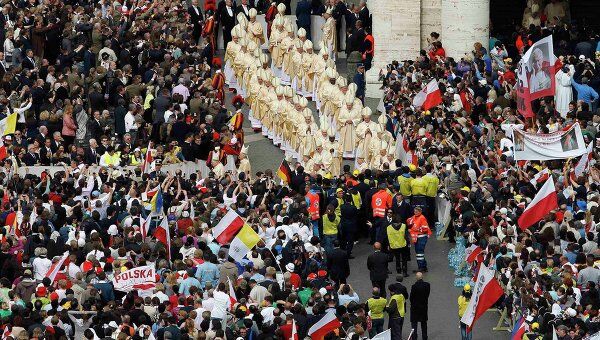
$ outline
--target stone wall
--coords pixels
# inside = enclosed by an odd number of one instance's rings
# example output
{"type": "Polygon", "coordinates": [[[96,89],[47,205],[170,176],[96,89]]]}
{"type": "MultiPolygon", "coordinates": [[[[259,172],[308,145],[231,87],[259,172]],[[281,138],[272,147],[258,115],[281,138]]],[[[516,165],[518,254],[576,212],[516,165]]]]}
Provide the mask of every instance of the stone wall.
{"type": "Polygon", "coordinates": [[[432,31],[441,34],[442,29],[441,24],[441,18],[442,0],[421,0],[421,23],[420,27],[421,33],[421,48],[423,49],[427,47],[428,45],[427,39],[432,31]]]}

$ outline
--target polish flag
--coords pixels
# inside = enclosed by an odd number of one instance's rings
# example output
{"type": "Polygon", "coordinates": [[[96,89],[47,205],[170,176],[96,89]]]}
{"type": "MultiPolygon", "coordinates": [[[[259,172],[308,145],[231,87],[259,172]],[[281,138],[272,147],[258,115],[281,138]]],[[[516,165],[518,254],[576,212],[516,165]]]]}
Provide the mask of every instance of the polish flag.
{"type": "Polygon", "coordinates": [[[170,232],[168,224],[168,220],[166,216],[161,220],[161,222],[159,226],[158,226],[154,232],[154,237],[159,241],[165,245],[167,252],[167,257],[170,261],[170,232]]]}
{"type": "Polygon", "coordinates": [[[147,217],[146,219],[140,216],[141,223],[140,228],[140,232],[142,236],[143,240],[149,235],[148,234],[150,228],[151,218],[152,218],[154,214],[151,212],[147,217]]]}
{"type": "Polygon", "coordinates": [[[482,264],[479,269],[472,297],[460,321],[468,326],[468,331],[470,332],[475,321],[485,313],[490,307],[494,305],[503,294],[503,290],[499,283],[494,276],[495,272],[482,264]]]}
{"type": "Polygon", "coordinates": [[[51,283],[52,282],[53,282],[57,275],[60,270],[60,269],[70,254],[67,251],[58,261],[53,263],[50,267],[45,276],[49,278],[51,283]]]}
{"type": "Polygon", "coordinates": [[[229,293],[231,306],[233,307],[238,300],[237,299],[233,284],[232,283],[230,279],[228,277],[229,293]]]}
{"type": "Polygon", "coordinates": [[[142,174],[150,173],[151,171],[151,165],[153,161],[153,158],[151,152],[150,144],[149,142],[147,149],[144,159],[142,162],[141,166],[141,170],[142,174]]]}
{"type": "Polygon", "coordinates": [[[573,172],[571,174],[571,180],[575,180],[584,174],[589,168],[589,163],[592,158],[593,154],[592,152],[593,148],[593,143],[591,143],[587,146],[586,151],[586,153],[582,155],[580,159],[574,168],[573,172]]]}
{"type": "Polygon", "coordinates": [[[521,230],[524,230],[544,218],[549,212],[558,207],[557,196],[553,179],[550,176],[531,202],[525,209],[523,213],[518,220],[518,224],[521,230]]]}
{"type": "Polygon", "coordinates": [[[217,241],[219,243],[223,245],[229,243],[244,224],[243,219],[231,208],[227,213],[212,230],[213,235],[217,241]]]}
{"type": "Polygon", "coordinates": [[[515,325],[511,333],[511,340],[522,340],[525,333],[528,329],[528,325],[525,321],[523,317],[521,317],[515,324],[515,325]]]}
{"type": "Polygon", "coordinates": [[[476,245],[474,244],[465,250],[465,261],[468,263],[472,263],[481,255],[483,255],[483,249],[476,245]]]}
{"type": "Polygon", "coordinates": [[[546,168],[541,171],[540,171],[536,174],[534,176],[530,181],[531,184],[535,187],[537,184],[542,183],[546,181],[550,175],[550,172],[548,168],[546,168]]]}
{"type": "Polygon", "coordinates": [[[395,154],[397,158],[401,160],[403,165],[414,164],[418,164],[418,158],[415,152],[410,149],[408,140],[398,133],[397,139],[396,148],[395,154]]]}
{"type": "Polygon", "coordinates": [[[442,103],[442,98],[441,93],[439,89],[438,84],[436,79],[432,79],[413,99],[413,106],[417,107],[421,107],[424,111],[436,106],[442,103]]]}
{"type": "Polygon", "coordinates": [[[321,318],[321,319],[310,327],[308,334],[312,340],[321,340],[328,334],[333,331],[337,329],[341,326],[341,322],[337,318],[334,311],[330,311],[321,318]]]}

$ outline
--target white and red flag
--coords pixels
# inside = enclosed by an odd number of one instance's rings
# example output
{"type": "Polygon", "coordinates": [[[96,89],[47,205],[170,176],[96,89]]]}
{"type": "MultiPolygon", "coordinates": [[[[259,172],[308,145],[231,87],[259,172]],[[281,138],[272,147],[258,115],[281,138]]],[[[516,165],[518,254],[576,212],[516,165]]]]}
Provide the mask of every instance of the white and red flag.
{"type": "Polygon", "coordinates": [[[423,111],[425,111],[442,103],[442,96],[436,79],[432,79],[413,99],[413,106],[417,107],[421,107],[423,111]]]}
{"type": "Polygon", "coordinates": [[[582,155],[580,159],[574,168],[571,174],[571,180],[575,180],[584,174],[589,168],[590,160],[592,159],[593,155],[593,143],[589,143],[589,144],[586,149],[586,153],[582,155]]]}
{"type": "Polygon", "coordinates": [[[485,313],[489,308],[493,306],[504,293],[502,288],[496,278],[494,277],[495,271],[481,264],[477,277],[477,280],[474,287],[472,297],[460,321],[467,325],[469,331],[471,330],[475,321],[485,313]]]}
{"type": "Polygon", "coordinates": [[[550,172],[548,168],[546,168],[534,175],[534,176],[530,181],[530,183],[534,186],[535,186],[540,183],[542,183],[546,181],[550,175],[550,172]]]}
{"type": "Polygon", "coordinates": [[[166,218],[166,215],[161,221],[161,222],[154,232],[154,237],[159,241],[165,245],[167,252],[167,257],[170,261],[170,248],[171,242],[170,237],[170,233],[167,216],[166,218]]]}
{"type": "Polygon", "coordinates": [[[521,230],[524,230],[544,218],[549,212],[558,207],[558,199],[553,178],[550,176],[531,202],[525,209],[523,213],[518,220],[518,224],[521,230]]]}
{"type": "Polygon", "coordinates": [[[147,149],[147,150],[141,165],[141,170],[142,174],[149,173],[151,172],[151,165],[153,161],[153,157],[152,157],[150,144],[149,142],[147,149]]]}
{"type": "Polygon", "coordinates": [[[240,229],[243,227],[244,223],[243,219],[231,208],[226,214],[212,230],[213,235],[219,244],[223,245],[229,243],[240,229]]]}
{"type": "Polygon", "coordinates": [[[60,269],[68,257],[70,252],[66,252],[58,261],[53,263],[48,270],[45,276],[49,278],[51,283],[52,282],[53,282],[57,275],[60,270],[60,269]]]}
{"type": "Polygon", "coordinates": [[[468,263],[472,263],[480,257],[483,257],[484,253],[484,250],[480,247],[474,244],[473,244],[465,250],[465,261],[468,263]]]}
{"type": "Polygon", "coordinates": [[[330,311],[324,315],[321,319],[310,327],[308,334],[312,340],[321,340],[328,334],[333,331],[337,329],[341,326],[341,323],[336,316],[334,311],[330,311]]]}

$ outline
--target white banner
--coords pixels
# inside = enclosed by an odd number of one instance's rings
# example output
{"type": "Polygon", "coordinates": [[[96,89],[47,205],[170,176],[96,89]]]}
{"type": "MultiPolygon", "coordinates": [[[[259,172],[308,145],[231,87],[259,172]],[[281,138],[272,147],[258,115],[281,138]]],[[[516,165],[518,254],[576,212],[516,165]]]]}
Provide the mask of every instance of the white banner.
{"type": "Polygon", "coordinates": [[[155,270],[153,266],[143,266],[130,269],[124,272],[118,274],[114,277],[112,281],[115,289],[125,292],[128,292],[135,289],[140,291],[154,288],[156,283],[155,282],[155,270]]]}
{"type": "Polygon", "coordinates": [[[511,132],[514,145],[514,160],[545,160],[562,159],[578,157],[586,153],[586,147],[581,130],[580,124],[574,123],[567,131],[559,131],[548,134],[538,134],[526,132],[520,129],[515,129],[511,132]]]}

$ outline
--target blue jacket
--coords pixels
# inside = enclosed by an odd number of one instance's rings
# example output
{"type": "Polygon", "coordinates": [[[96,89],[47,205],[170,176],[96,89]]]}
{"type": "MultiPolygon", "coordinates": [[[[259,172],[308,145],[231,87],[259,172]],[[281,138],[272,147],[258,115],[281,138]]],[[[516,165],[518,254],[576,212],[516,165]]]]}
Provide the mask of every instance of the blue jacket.
{"type": "Polygon", "coordinates": [[[206,285],[210,281],[214,288],[218,282],[220,275],[217,265],[209,262],[205,262],[198,266],[195,275],[195,276],[199,281],[203,289],[206,285]]]}
{"type": "Polygon", "coordinates": [[[361,98],[363,98],[365,94],[365,90],[366,84],[365,77],[363,73],[358,72],[355,76],[354,75],[353,82],[357,85],[356,96],[356,97],[361,98]]]}
{"type": "MultiPolygon", "coordinates": [[[[296,8],[297,26],[300,27],[306,28],[310,28],[311,24],[311,4],[306,0],[300,0],[297,4],[296,8]]],[[[311,32],[307,32],[308,35],[311,32]]]]}
{"type": "Polygon", "coordinates": [[[591,87],[586,84],[580,84],[575,81],[575,79],[572,79],[572,85],[577,92],[577,99],[585,102],[589,104],[598,99],[599,96],[597,92],[591,87]]]}
{"type": "Polygon", "coordinates": [[[100,293],[101,298],[104,303],[115,300],[115,298],[113,286],[111,282],[99,282],[93,285],[100,293]]]}

